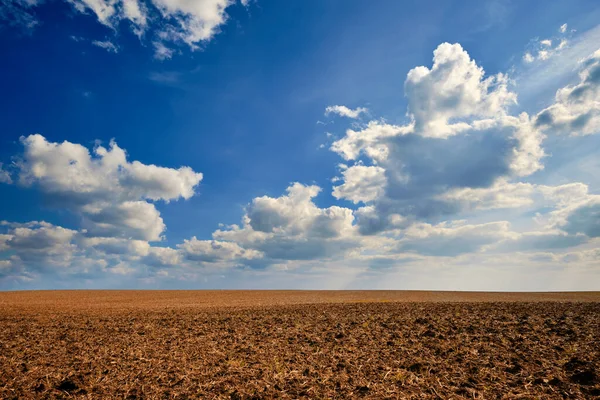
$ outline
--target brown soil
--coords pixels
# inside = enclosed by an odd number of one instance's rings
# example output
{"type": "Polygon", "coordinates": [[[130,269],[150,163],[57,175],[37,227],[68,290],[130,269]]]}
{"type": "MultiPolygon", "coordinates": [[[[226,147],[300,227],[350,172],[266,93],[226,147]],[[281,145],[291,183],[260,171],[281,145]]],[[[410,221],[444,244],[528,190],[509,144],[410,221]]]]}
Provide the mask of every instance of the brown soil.
{"type": "Polygon", "coordinates": [[[77,291],[71,292],[20,292],[0,293],[0,398],[221,398],[225,399],[308,398],[599,398],[600,392],[600,293],[558,293],[548,294],[424,292],[314,292],[271,291],[158,292],[77,291]]]}

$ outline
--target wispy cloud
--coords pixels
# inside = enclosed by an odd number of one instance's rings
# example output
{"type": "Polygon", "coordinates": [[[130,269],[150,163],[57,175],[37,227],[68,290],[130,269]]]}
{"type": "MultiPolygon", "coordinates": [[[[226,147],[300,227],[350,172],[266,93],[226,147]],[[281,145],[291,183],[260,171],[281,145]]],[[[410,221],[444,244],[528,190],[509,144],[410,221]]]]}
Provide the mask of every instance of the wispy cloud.
{"type": "Polygon", "coordinates": [[[328,106],[325,111],[325,115],[334,114],[345,117],[354,119],[359,117],[361,114],[369,112],[367,108],[359,107],[355,109],[351,109],[346,106],[340,105],[336,105],[332,106],[328,106]]]}
{"type": "Polygon", "coordinates": [[[150,72],[149,79],[155,82],[165,84],[175,84],[179,82],[181,78],[181,73],[174,71],[164,71],[160,72],[150,72]]]}
{"type": "Polygon", "coordinates": [[[95,40],[91,42],[93,45],[104,49],[109,52],[116,53],[118,53],[119,49],[116,45],[109,40],[99,41],[100,40],[95,40]]]}

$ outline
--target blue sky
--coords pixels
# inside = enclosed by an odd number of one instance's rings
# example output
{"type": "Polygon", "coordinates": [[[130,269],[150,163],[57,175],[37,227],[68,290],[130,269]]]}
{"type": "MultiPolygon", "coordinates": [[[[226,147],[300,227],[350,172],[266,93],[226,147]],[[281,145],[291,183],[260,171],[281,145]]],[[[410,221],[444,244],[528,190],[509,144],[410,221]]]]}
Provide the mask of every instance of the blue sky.
{"type": "Polygon", "coordinates": [[[600,277],[600,52],[600,10],[595,1],[328,1],[279,2],[273,1],[181,0],[11,0],[0,6],[0,47],[3,57],[0,79],[0,163],[0,289],[61,288],[370,288],[477,290],[599,290],[600,277]]]}

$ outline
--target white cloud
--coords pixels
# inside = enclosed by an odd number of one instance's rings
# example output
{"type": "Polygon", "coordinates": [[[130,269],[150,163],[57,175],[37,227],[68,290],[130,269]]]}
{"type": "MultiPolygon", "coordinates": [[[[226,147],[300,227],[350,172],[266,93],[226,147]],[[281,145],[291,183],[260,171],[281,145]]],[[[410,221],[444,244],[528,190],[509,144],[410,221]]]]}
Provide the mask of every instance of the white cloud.
{"type": "Polygon", "coordinates": [[[384,169],[380,167],[374,166],[355,165],[342,171],[343,180],[344,184],[334,187],[332,195],[338,199],[347,199],[354,203],[367,202],[377,199],[384,194],[385,188],[387,182],[384,169]]]}
{"type": "Polygon", "coordinates": [[[153,204],[143,201],[128,201],[115,204],[107,203],[94,203],[87,205],[82,208],[83,218],[82,225],[92,236],[117,237],[128,238],[151,241],[157,241],[162,239],[162,233],[166,227],[158,211],[153,204]]]}
{"type": "Polygon", "coordinates": [[[415,132],[427,137],[447,137],[468,129],[469,125],[459,120],[470,117],[496,117],[506,114],[506,107],[516,102],[516,95],[508,90],[508,81],[505,75],[499,74],[484,78],[484,70],[475,63],[464,49],[458,44],[442,43],[434,52],[432,69],[422,66],[416,67],[409,71],[405,83],[405,92],[408,99],[408,110],[415,122],[415,132]]]}
{"type": "Polygon", "coordinates": [[[349,129],[343,137],[332,144],[330,149],[349,161],[366,157],[375,165],[369,168],[359,164],[348,167],[336,181],[343,182],[334,188],[334,197],[355,201],[372,202],[373,206],[359,210],[356,215],[360,232],[370,234],[391,228],[390,218],[393,214],[406,218],[424,219],[437,215],[452,215],[465,209],[464,199],[449,201],[448,193],[479,196],[486,190],[492,190],[484,195],[490,203],[509,202],[529,204],[530,200],[517,195],[507,198],[491,189],[495,183],[533,174],[543,168],[542,160],[545,154],[541,145],[544,137],[525,112],[516,117],[508,115],[508,106],[516,101],[516,95],[508,90],[508,79],[502,74],[486,78],[483,71],[469,56],[461,46],[444,43],[435,50],[433,68],[418,67],[409,71],[405,86],[411,122],[404,126],[391,125],[375,120],[363,125],[361,130],[349,129]]]}
{"type": "Polygon", "coordinates": [[[523,57],[523,60],[527,63],[531,63],[535,61],[535,59],[531,53],[527,52],[526,52],[523,57]]]}
{"type": "MultiPolygon", "coordinates": [[[[440,202],[439,196],[449,191],[465,188],[486,188],[491,186],[499,179],[515,178],[529,175],[543,168],[542,160],[545,154],[541,146],[543,136],[532,125],[526,114],[519,117],[503,116],[497,119],[475,121],[471,123],[472,127],[462,134],[444,138],[424,137],[393,126],[371,123],[362,131],[348,131],[346,136],[333,144],[332,149],[347,159],[363,154],[376,164],[377,177],[385,177],[385,184],[376,185],[377,190],[370,190],[368,200],[374,202],[376,212],[384,214],[378,223],[369,225],[383,227],[388,215],[398,214],[420,218],[430,217],[432,213],[451,214],[461,210],[455,206],[440,202]]],[[[370,187],[371,181],[360,182],[357,174],[342,174],[342,188],[370,187]]],[[[340,188],[335,195],[341,195],[340,188]]]]}
{"type": "MultiPolygon", "coordinates": [[[[185,44],[192,50],[198,50],[203,43],[210,41],[220,30],[221,26],[225,24],[228,18],[226,10],[237,2],[233,0],[150,0],[146,1],[132,0],[65,0],[73,5],[74,9],[81,13],[88,13],[94,16],[99,22],[112,30],[116,33],[120,23],[124,21],[128,22],[134,34],[141,39],[146,35],[150,36],[155,48],[155,57],[162,60],[170,58],[175,53],[172,49],[163,43],[168,43],[174,45],[185,44]]],[[[24,0],[10,0],[0,7],[0,21],[5,20],[12,25],[24,26],[28,29],[33,28],[38,22],[33,11],[40,2],[24,0]]],[[[116,53],[119,47],[110,41],[94,41],[93,44],[116,53]]],[[[240,0],[242,6],[248,7],[250,3],[246,0],[240,0]]]]}
{"type": "Polygon", "coordinates": [[[148,265],[155,267],[174,267],[181,266],[182,262],[182,256],[180,251],[167,247],[150,247],[147,255],[144,257],[143,262],[148,265]]]}
{"type": "Polygon", "coordinates": [[[0,279],[8,275],[27,275],[25,268],[33,271],[59,269],[68,267],[75,255],[76,247],[71,243],[77,232],[72,230],[57,226],[44,222],[34,222],[26,224],[9,224],[5,222],[1,225],[10,229],[4,234],[0,235],[0,250],[5,251],[11,254],[10,261],[11,268],[0,272],[0,279]]]}
{"type": "Polygon", "coordinates": [[[568,47],[569,43],[567,32],[567,24],[563,24],[559,29],[560,35],[552,38],[542,39],[535,39],[530,42],[528,49],[523,56],[523,61],[527,64],[531,64],[537,61],[546,61],[552,57],[559,54],[560,52],[568,47]]]}
{"type": "Polygon", "coordinates": [[[136,35],[141,36],[144,32],[146,28],[147,24],[147,10],[144,4],[141,3],[136,0],[122,0],[123,8],[123,13],[125,17],[133,23],[133,30],[136,35]]]}
{"type": "Polygon", "coordinates": [[[460,203],[461,209],[472,210],[486,210],[508,208],[520,208],[534,205],[564,206],[587,197],[588,189],[587,185],[580,183],[573,183],[557,186],[550,186],[521,182],[509,182],[505,179],[499,179],[491,187],[475,188],[456,188],[437,196],[438,199],[453,203],[460,203]]]}
{"type": "Polygon", "coordinates": [[[555,97],[555,103],[542,111],[537,115],[536,124],[541,128],[550,132],[573,135],[574,136],[600,133],[600,49],[590,57],[584,60],[579,74],[580,80],[578,84],[567,86],[558,90],[555,97]]]}
{"type": "Polygon", "coordinates": [[[82,236],[78,238],[78,245],[83,248],[92,248],[102,252],[106,255],[127,255],[136,257],[148,255],[151,248],[148,242],[141,240],[133,240],[114,237],[94,237],[82,236]]]}
{"type": "Polygon", "coordinates": [[[323,208],[317,207],[312,200],[321,190],[316,186],[305,186],[295,182],[287,190],[287,194],[276,198],[265,196],[254,199],[247,207],[242,226],[234,225],[226,229],[216,231],[213,235],[216,240],[233,242],[246,249],[253,249],[264,254],[263,264],[271,263],[275,260],[303,260],[325,258],[339,256],[356,247],[359,240],[356,236],[356,230],[353,225],[354,215],[350,209],[334,206],[323,208]]]}
{"type": "Polygon", "coordinates": [[[211,263],[223,261],[227,261],[260,259],[264,255],[260,252],[252,249],[247,250],[232,242],[228,242],[212,240],[199,240],[193,237],[189,240],[186,240],[181,244],[177,246],[185,258],[192,261],[197,261],[211,263]]]}
{"type": "Polygon", "coordinates": [[[144,240],[159,240],[165,227],[158,211],[153,204],[146,200],[169,202],[180,198],[188,199],[194,195],[196,187],[202,179],[202,175],[187,167],[176,169],[143,164],[137,161],[129,162],[125,152],[112,140],[108,149],[99,145],[94,148],[92,156],[87,148],[70,142],[56,143],[48,142],[42,135],[31,135],[21,139],[25,149],[22,160],[18,163],[20,184],[27,186],[35,185],[41,189],[52,203],[59,205],[82,215],[84,226],[94,235],[129,237],[144,240]]]}
{"type": "Polygon", "coordinates": [[[121,17],[117,13],[117,2],[108,0],[70,0],[74,7],[80,12],[85,13],[87,9],[88,9],[94,13],[98,19],[99,22],[105,25],[112,27],[112,23],[111,19],[117,14],[116,18],[117,20],[121,17]]]}
{"type": "Polygon", "coordinates": [[[94,40],[93,42],[92,40],[92,44],[96,46],[104,49],[109,52],[116,53],[118,53],[119,50],[117,46],[109,40],[102,41],[96,40],[94,40]]]}
{"type": "Polygon", "coordinates": [[[163,17],[167,20],[172,20],[173,24],[167,25],[166,29],[161,32],[163,38],[173,41],[183,41],[193,49],[197,48],[198,43],[209,40],[218,32],[219,28],[227,19],[226,8],[235,2],[231,0],[198,0],[194,1],[180,0],[152,0],[154,5],[159,9],[163,17]]]}
{"type": "Polygon", "coordinates": [[[559,31],[561,33],[565,33],[568,27],[567,23],[565,23],[560,26],[559,31]]]}
{"type": "Polygon", "coordinates": [[[155,50],[154,57],[159,60],[162,60],[171,59],[174,53],[174,50],[167,47],[161,42],[157,41],[156,40],[153,44],[155,50]]]}
{"type": "Polygon", "coordinates": [[[320,209],[311,201],[322,190],[316,186],[305,186],[295,182],[287,190],[287,195],[276,198],[265,196],[255,198],[247,208],[248,223],[255,231],[268,233],[279,232],[284,232],[290,235],[313,235],[319,237],[333,237],[343,235],[346,231],[351,230],[352,219],[353,219],[351,210],[334,206],[326,209],[320,209]]]}
{"type": "Polygon", "coordinates": [[[11,231],[9,240],[4,242],[13,249],[18,250],[31,250],[49,253],[61,251],[65,245],[68,247],[76,232],[72,230],[59,227],[43,222],[36,226],[17,226],[11,231]]]}
{"type": "Polygon", "coordinates": [[[351,129],[347,130],[345,136],[332,144],[331,150],[337,153],[346,160],[354,160],[358,158],[361,153],[363,153],[376,161],[382,161],[386,159],[388,155],[388,148],[385,143],[386,139],[407,134],[413,132],[413,126],[397,126],[381,123],[377,121],[370,121],[364,129],[357,131],[351,129]]]}
{"type": "Polygon", "coordinates": [[[359,107],[355,109],[351,109],[345,106],[341,105],[335,105],[333,106],[329,106],[326,108],[325,115],[333,114],[337,114],[337,115],[354,119],[358,118],[361,114],[369,112],[367,108],[359,107]]]}

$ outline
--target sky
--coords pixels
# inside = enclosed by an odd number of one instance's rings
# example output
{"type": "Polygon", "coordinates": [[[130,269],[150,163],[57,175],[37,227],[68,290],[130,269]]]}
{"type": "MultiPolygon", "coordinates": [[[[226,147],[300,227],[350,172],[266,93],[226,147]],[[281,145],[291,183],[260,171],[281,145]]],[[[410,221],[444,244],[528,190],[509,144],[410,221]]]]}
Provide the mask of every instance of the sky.
{"type": "Polygon", "coordinates": [[[396,289],[522,291],[600,290],[600,7],[596,0],[378,1],[343,0],[287,2],[267,0],[7,0],[0,7],[0,290],[47,289],[396,289]]]}

